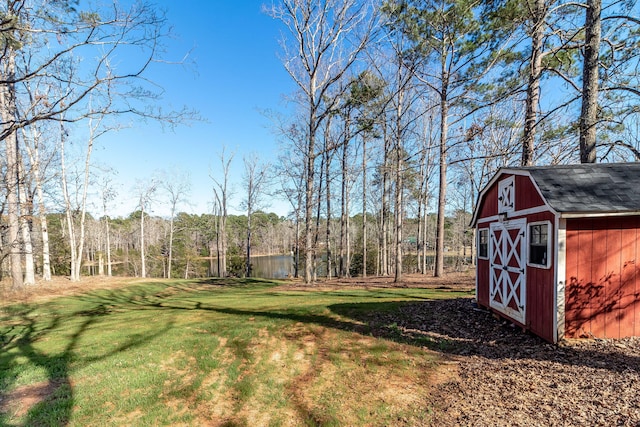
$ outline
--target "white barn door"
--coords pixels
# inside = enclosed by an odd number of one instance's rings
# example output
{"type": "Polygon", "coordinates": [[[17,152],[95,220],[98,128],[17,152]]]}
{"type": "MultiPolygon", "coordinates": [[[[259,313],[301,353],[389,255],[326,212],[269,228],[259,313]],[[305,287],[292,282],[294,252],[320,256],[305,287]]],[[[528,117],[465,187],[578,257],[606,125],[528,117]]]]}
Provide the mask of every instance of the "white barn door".
{"type": "Polygon", "coordinates": [[[506,222],[495,222],[490,225],[490,306],[520,323],[525,324],[526,304],[526,219],[519,219],[506,222]]]}

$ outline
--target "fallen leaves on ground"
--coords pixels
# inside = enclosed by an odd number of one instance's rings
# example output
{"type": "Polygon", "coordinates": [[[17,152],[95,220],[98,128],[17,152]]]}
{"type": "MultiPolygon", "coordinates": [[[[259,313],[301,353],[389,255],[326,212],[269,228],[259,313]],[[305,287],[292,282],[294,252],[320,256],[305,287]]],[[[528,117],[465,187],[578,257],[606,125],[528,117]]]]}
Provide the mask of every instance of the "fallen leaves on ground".
{"type": "Polygon", "coordinates": [[[367,314],[367,320],[381,335],[390,334],[389,324],[402,340],[426,342],[426,347],[440,351],[445,359],[442,369],[450,369],[451,364],[457,364],[457,374],[435,384],[433,395],[427,398],[429,404],[435,406],[434,425],[445,426],[534,426],[640,426],[640,338],[630,338],[619,340],[573,340],[554,345],[527,333],[505,321],[495,318],[487,311],[474,307],[470,299],[460,298],[449,300],[407,303],[394,313],[367,314]]]}

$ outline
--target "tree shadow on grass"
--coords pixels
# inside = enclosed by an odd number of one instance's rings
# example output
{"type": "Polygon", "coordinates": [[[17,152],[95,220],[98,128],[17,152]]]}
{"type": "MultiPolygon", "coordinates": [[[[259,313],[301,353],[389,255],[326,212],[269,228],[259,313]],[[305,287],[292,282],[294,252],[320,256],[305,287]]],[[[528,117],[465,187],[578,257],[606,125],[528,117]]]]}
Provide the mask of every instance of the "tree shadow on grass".
{"type": "Polygon", "coordinates": [[[625,351],[624,345],[618,346],[611,342],[599,341],[578,341],[555,346],[505,321],[497,319],[488,311],[475,308],[468,297],[448,299],[401,303],[390,310],[386,303],[337,304],[330,307],[332,311],[338,314],[367,324],[371,329],[370,333],[375,336],[424,347],[446,354],[464,356],[479,356],[491,359],[529,359],[552,362],[575,366],[605,369],[619,373],[640,370],[640,357],[625,351]]]}
{"type": "MultiPolygon", "coordinates": [[[[86,310],[62,314],[54,311],[49,315],[43,316],[36,312],[36,307],[23,306],[17,309],[9,308],[5,319],[10,326],[0,327],[0,425],[45,426],[63,426],[69,423],[74,404],[74,393],[70,373],[73,362],[78,362],[76,347],[82,336],[103,317],[111,313],[109,307],[101,303],[86,310]],[[60,328],[68,328],[65,323],[78,318],[83,319],[71,332],[62,351],[43,351],[35,344],[49,339],[49,334],[60,328]],[[15,387],[24,365],[32,365],[45,372],[46,380],[33,384],[15,387]],[[25,420],[18,425],[16,419],[25,420]]],[[[96,357],[82,359],[83,364],[104,359],[133,347],[139,346],[163,334],[172,326],[169,322],[164,328],[146,336],[136,335],[115,348],[96,357]]]]}
{"type": "MultiPolygon", "coordinates": [[[[415,301],[358,302],[327,305],[332,315],[311,312],[307,307],[287,307],[284,303],[282,309],[266,311],[227,307],[199,301],[198,294],[191,293],[177,298],[170,298],[166,292],[146,294],[140,292],[126,299],[138,309],[189,310],[202,310],[249,318],[259,317],[318,325],[339,330],[349,331],[433,350],[444,354],[466,356],[480,356],[492,359],[531,359],[578,366],[607,369],[613,372],[638,371],[640,367],[640,357],[621,350],[616,346],[600,342],[583,343],[557,346],[546,342],[536,336],[523,332],[506,321],[495,319],[490,312],[475,308],[469,298],[431,299],[415,301]]],[[[111,301],[118,295],[107,296],[104,302],[111,301]]],[[[394,298],[393,291],[388,297],[394,298]]],[[[398,297],[407,298],[400,293],[398,297]]],[[[119,301],[120,307],[125,301],[119,301]]]]}
{"type": "MultiPolygon", "coordinates": [[[[141,286],[114,291],[97,291],[74,297],[82,303],[82,310],[60,313],[53,311],[44,319],[27,306],[12,311],[0,332],[0,425],[10,425],[11,415],[1,409],[10,407],[11,392],[19,376],[20,365],[25,359],[46,372],[47,384],[42,386],[47,394],[26,412],[23,425],[65,425],[69,423],[74,403],[74,392],[69,374],[79,357],[76,347],[81,337],[101,319],[112,314],[138,310],[179,311],[207,311],[234,316],[248,320],[257,317],[314,325],[376,337],[452,355],[472,356],[476,355],[492,359],[531,359],[557,362],[562,364],[609,369],[613,372],[637,371],[640,364],[640,358],[608,347],[570,346],[554,346],[494,318],[488,312],[474,309],[469,298],[456,298],[440,300],[360,302],[333,304],[327,306],[330,312],[304,307],[288,307],[284,302],[281,309],[261,310],[226,307],[222,304],[211,303],[210,294],[202,289],[192,289],[184,285],[148,288],[141,286]],[[57,353],[41,351],[35,344],[73,319],[77,322],[63,349],[57,353]],[[209,302],[205,303],[198,299],[205,294],[209,302]]],[[[101,360],[159,337],[174,326],[171,322],[145,335],[135,335],[117,347],[96,357],[81,359],[85,363],[101,360]]]]}

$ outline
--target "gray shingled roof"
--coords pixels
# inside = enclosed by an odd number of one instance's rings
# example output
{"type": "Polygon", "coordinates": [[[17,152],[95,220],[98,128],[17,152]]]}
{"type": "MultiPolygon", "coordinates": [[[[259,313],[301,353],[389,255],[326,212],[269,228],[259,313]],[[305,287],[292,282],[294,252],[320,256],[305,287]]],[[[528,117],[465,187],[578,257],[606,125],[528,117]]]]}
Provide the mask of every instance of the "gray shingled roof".
{"type": "Polygon", "coordinates": [[[584,164],[532,167],[525,167],[521,169],[529,172],[550,206],[559,212],[595,212],[617,212],[640,211],[640,163],[604,163],[599,164],[584,164]]]}

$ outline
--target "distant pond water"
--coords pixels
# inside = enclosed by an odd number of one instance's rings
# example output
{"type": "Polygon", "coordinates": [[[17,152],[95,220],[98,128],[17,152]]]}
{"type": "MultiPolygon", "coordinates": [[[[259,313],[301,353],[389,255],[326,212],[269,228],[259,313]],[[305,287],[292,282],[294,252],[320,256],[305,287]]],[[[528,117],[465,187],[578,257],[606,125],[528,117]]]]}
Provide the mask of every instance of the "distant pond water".
{"type": "MultiPolygon", "coordinates": [[[[270,279],[283,279],[294,275],[294,258],[290,255],[267,255],[263,256],[255,256],[251,257],[252,271],[252,277],[270,279]]],[[[217,275],[217,267],[216,260],[212,259],[210,268],[213,275],[217,275]]],[[[206,261],[208,266],[210,261],[206,261]]]]}
{"type": "MultiPolygon", "coordinates": [[[[255,278],[274,279],[283,279],[294,276],[295,268],[293,255],[275,255],[255,256],[251,257],[252,268],[252,272],[251,276],[255,278]]],[[[445,265],[449,268],[454,268],[458,264],[464,269],[468,268],[470,260],[455,256],[445,256],[445,265]]],[[[417,271],[417,259],[415,254],[409,254],[404,256],[403,265],[403,270],[407,273],[412,273],[417,271]]],[[[317,274],[318,277],[326,277],[327,266],[326,263],[326,256],[322,256],[318,259],[317,274]]],[[[217,268],[216,259],[206,260],[206,265],[213,276],[217,276],[217,268]]],[[[304,260],[301,255],[299,270],[299,275],[304,275],[304,260]]],[[[434,260],[434,256],[427,256],[427,264],[433,267],[434,260]]],[[[332,276],[337,275],[335,261],[332,266],[332,276]]],[[[369,270],[375,266],[375,262],[367,268],[369,270]]],[[[374,272],[368,271],[371,275],[374,272]]],[[[229,258],[227,262],[232,262],[229,258]]]]}
{"type": "Polygon", "coordinates": [[[252,269],[252,276],[255,277],[271,279],[282,279],[294,275],[294,258],[289,255],[269,255],[267,256],[261,256],[251,257],[252,269]]]}

